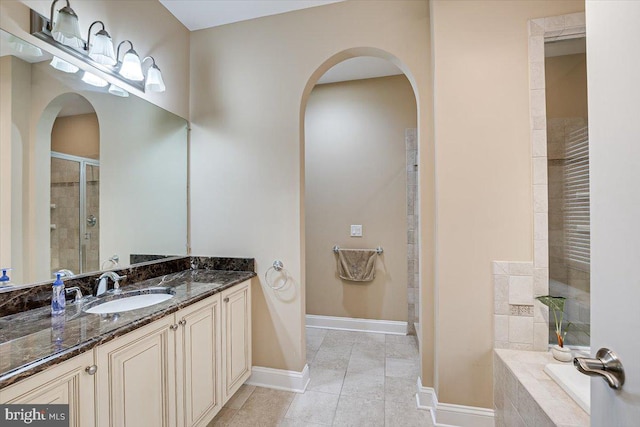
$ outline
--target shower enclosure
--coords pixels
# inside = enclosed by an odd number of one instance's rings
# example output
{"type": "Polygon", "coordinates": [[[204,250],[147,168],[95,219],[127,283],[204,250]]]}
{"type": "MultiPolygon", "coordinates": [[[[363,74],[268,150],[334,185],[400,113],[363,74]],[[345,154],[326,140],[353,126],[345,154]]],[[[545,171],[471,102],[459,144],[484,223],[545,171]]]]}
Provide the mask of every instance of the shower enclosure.
{"type": "Polygon", "coordinates": [[[99,160],[90,159],[56,152],[51,152],[51,240],[51,270],[52,274],[61,269],[67,269],[76,274],[99,270],[99,160]]]}

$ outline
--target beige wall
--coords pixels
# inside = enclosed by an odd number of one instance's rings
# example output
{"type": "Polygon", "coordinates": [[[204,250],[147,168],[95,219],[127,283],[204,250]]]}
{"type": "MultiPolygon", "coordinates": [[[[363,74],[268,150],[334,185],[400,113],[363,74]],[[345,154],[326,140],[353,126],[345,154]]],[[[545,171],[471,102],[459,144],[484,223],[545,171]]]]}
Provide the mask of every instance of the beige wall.
{"type": "Polygon", "coordinates": [[[437,180],[437,267],[438,275],[436,363],[438,399],[443,402],[492,408],[492,348],[493,288],[491,266],[492,260],[531,261],[533,249],[531,154],[529,135],[529,85],[527,20],[585,10],[583,1],[446,1],[434,0],[432,6],[435,94],[435,116],[437,180]]]}
{"type": "Polygon", "coordinates": [[[315,86],[308,100],[305,118],[305,166],[306,314],[388,320],[407,321],[407,193],[405,128],[416,128],[416,105],[413,91],[405,75],[315,86]],[[377,259],[375,280],[367,283],[348,282],[339,278],[336,271],[336,256],[331,249],[336,244],[344,248],[384,248],[384,254],[377,259]],[[363,237],[350,237],[350,224],[363,224],[363,237]]]}
{"type": "MultiPolygon", "coordinates": [[[[301,371],[305,364],[304,325],[305,302],[304,169],[303,122],[306,99],[317,79],[332,65],[355,54],[378,54],[395,60],[408,75],[418,99],[418,125],[423,165],[433,160],[426,138],[430,115],[429,16],[427,1],[349,1],[193,32],[191,40],[191,94],[192,145],[191,160],[192,209],[191,221],[193,253],[207,255],[247,256],[256,257],[258,276],[253,285],[253,303],[254,365],[301,371]],[[262,280],[263,274],[276,258],[282,260],[294,282],[285,291],[273,292],[262,280]]],[[[421,176],[423,189],[434,188],[427,167],[421,176]]],[[[431,384],[430,348],[427,353],[426,383],[431,384]]],[[[432,346],[429,320],[423,343],[432,346]]],[[[428,191],[421,202],[433,204],[428,191]]],[[[426,225],[427,236],[432,238],[433,225],[426,225]]],[[[433,255],[428,246],[422,253],[433,255]]],[[[423,218],[426,222],[433,218],[426,214],[423,218]]]]}
{"type": "Polygon", "coordinates": [[[576,118],[574,117],[588,118],[587,103],[587,85],[586,62],[586,54],[582,53],[580,54],[545,57],[546,105],[547,119],[560,118],[576,118]]]}
{"type": "Polygon", "coordinates": [[[99,159],[100,149],[98,118],[95,113],[59,117],[55,120],[52,131],[51,138],[51,150],[54,151],[92,159],[99,159]]]}
{"type": "MultiPolygon", "coordinates": [[[[116,46],[120,42],[127,39],[133,41],[136,52],[142,57],[149,55],[154,56],[161,71],[168,90],[164,93],[145,93],[130,87],[125,89],[183,118],[188,118],[189,74],[189,31],[165,8],[156,0],[137,0],[127,1],[125,8],[122,1],[83,0],[70,3],[72,7],[79,17],[81,32],[86,35],[89,25],[96,20],[103,21],[116,46]]],[[[49,51],[54,48],[29,34],[29,7],[48,17],[50,12],[51,0],[1,0],[0,5],[0,27],[13,34],[49,51]]],[[[77,65],[83,66],[81,62],[60,51],[57,56],[77,65]]],[[[122,87],[122,82],[107,76],[106,79],[122,87]]]]}

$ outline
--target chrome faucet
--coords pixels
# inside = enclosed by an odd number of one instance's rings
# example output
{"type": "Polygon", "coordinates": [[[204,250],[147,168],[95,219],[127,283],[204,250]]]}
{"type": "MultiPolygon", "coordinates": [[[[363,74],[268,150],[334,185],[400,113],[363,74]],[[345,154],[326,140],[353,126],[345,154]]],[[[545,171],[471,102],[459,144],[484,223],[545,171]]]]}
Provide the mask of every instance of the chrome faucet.
{"type": "Polygon", "coordinates": [[[65,289],[65,293],[68,293],[75,292],[75,294],[74,303],[78,303],[82,301],[83,297],[83,295],[80,288],[76,286],[72,287],[70,287],[65,289]]]}
{"type": "Polygon", "coordinates": [[[61,277],[66,277],[71,278],[75,276],[75,275],[71,270],[67,269],[61,269],[59,270],[53,274],[54,278],[55,278],[58,273],[61,277]]]}
{"type": "Polygon", "coordinates": [[[127,276],[119,276],[116,272],[112,271],[107,271],[101,275],[96,281],[98,285],[96,293],[96,296],[102,295],[108,288],[108,279],[111,279],[113,282],[113,292],[117,294],[121,292],[120,288],[119,281],[126,279],[127,276]]]}

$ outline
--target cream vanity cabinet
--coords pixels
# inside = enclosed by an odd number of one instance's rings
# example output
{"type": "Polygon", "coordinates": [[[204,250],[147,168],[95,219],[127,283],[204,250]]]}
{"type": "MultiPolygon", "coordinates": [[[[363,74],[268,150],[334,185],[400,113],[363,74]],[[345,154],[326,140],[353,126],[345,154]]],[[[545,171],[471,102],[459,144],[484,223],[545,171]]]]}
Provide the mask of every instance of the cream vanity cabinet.
{"type": "Polygon", "coordinates": [[[226,290],[222,294],[222,316],[223,320],[222,335],[224,351],[222,355],[222,367],[223,401],[226,402],[250,376],[252,363],[251,354],[251,303],[250,282],[246,281],[239,285],[226,290]]]}
{"type": "Polygon", "coordinates": [[[93,352],[87,352],[68,360],[60,363],[42,372],[21,381],[16,384],[0,390],[0,403],[15,404],[69,404],[69,426],[78,427],[93,426],[95,414],[94,409],[94,376],[89,373],[94,361],[93,352]]]}
{"type": "Polygon", "coordinates": [[[2,391],[2,403],[70,403],[72,426],[156,426],[161,427],[206,426],[225,403],[249,377],[251,370],[251,336],[250,281],[246,281],[182,309],[175,313],[105,343],[88,352],[46,370],[2,391]]]}

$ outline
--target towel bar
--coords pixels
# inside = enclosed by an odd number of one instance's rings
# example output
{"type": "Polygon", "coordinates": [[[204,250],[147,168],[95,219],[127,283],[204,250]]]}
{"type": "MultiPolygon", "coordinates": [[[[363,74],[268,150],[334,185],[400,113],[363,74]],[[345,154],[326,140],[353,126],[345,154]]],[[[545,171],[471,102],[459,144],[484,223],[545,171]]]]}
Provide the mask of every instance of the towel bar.
{"type": "MultiPolygon", "coordinates": [[[[375,250],[379,256],[380,255],[383,253],[383,248],[380,246],[376,247],[378,248],[372,249],[350,249],[348,250],[353,250],[366,251],[375,250]]],[[[335,245],[333,248],[333,252],[337,254],[341,249],[338,245],[335,245]]]]}

